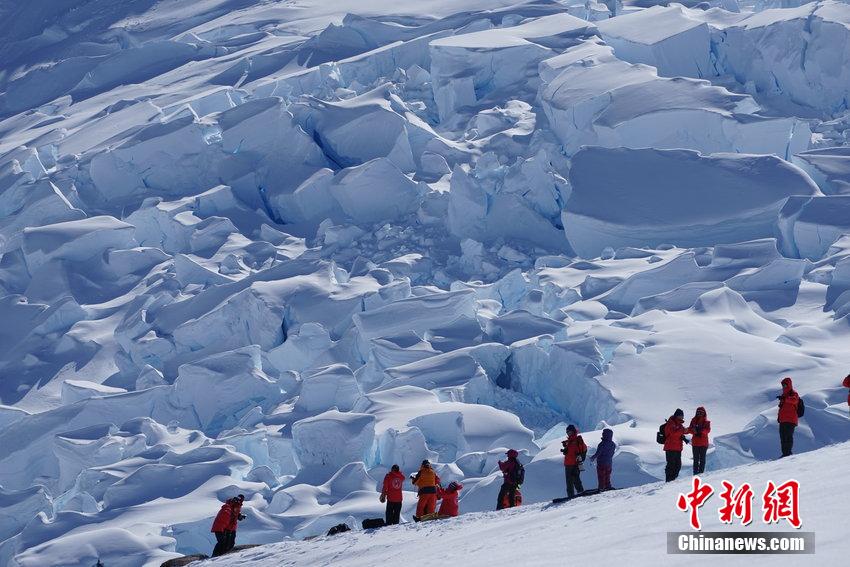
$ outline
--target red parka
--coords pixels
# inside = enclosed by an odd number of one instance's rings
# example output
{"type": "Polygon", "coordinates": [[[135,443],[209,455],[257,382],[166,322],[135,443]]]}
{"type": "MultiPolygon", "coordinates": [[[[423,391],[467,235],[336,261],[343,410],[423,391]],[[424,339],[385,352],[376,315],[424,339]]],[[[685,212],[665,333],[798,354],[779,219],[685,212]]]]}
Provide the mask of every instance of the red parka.
{"type": "Polygon", "coordinates": [[[391,471],[384,476],[382,491],[382,495],[386,497],[387,501],[394,503],[402,502],[403,498],[403,493],[402,491],[405,478],[404,474],[399,471],[391,471]]]}
{"type": "Polygon", "coordinates": [[[664,451],[676,451],[681,452],[683,449],[683,436],[689,431],[683,426],[684,421],[681,417],[671,416],[667,421],[664,428],[665,438],[665,442],[663,448],[664,451]]]}
{"type": "MultiPolygon", "coordinates": [[[[844,379],[843,383],[843,387],[850,388],[850,375],[849,375],[844,379]]],[[[848,405],[850,405],[850,392],[848,392],[848,405]]]]}
{"type": "Polygon", "coordinates": [[[460,490],[464,487],[459,483],[451,483],[447,489],[441,491],[442,501],[438,513],[441,516],[449,516],[454,517],[458,515],[459,511],[458,499],[460,490]]]}
{"type": "Polygon", "coordinates": [[[709,447],[709,434],[711,430],[711,423],[707,418],[707,414],[704,407],[700,407],[696,410],[698,415],[691,419],[690,425],[687,431],[693,435],[691,441],[693,447],[709,447]]]}
{"type": "Polygon", "coordinates": [[[228,529],[229,531],[236,532],[238,527],[238,523],[239,515],[241,514],[242,502],[234,498],[231,505],[232,509],[232,513],[228,529]]]}
{"type": "Polygon", "coordinates": [[[578,464],[578,457],[586,455],[587,447],[581,435],[580,435],[577,430],[569,434],[564,447],[564,466],[574,466],[578,464]]]}
{"type": "Polygon", "coordinates": [[[790,423],[796,425],[798,424],[797,406],[799,402],[799,396],[793,389],[792,378],[786,377],[781,382],[783,390],[779,400],[779,407],[777,419],[779,423],[790,423]]]}
{"type": "Polygon", "coordinates": [[[231,520],[236,518],[230,499],[220,506],[222,507],[217,514],[212,525],[211,532],[222,532],[230,530],[231,520]]]}

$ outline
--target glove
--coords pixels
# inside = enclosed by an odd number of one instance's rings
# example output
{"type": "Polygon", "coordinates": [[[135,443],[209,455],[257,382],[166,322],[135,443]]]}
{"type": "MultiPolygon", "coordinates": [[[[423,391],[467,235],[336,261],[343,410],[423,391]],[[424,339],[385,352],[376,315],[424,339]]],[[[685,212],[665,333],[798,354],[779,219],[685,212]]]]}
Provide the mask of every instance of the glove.
{"type": "Polygon", "coordinates": [[[682,438],[683,442],[686,444],[690,444],[690,442],[687,438],[683,437],[682,438]]]}
{"type": "Polygon", "coordinates": [[[381,503],[385,503],[386,501],[386,495],[382,494],[380,496],[380,501],[381,503]]]}
{"type": "Polygon", "coordinates": [[[246,519],[246,516],[242,514],[239,514],[238,516],[238,520],[241,521],[246,519]]]}

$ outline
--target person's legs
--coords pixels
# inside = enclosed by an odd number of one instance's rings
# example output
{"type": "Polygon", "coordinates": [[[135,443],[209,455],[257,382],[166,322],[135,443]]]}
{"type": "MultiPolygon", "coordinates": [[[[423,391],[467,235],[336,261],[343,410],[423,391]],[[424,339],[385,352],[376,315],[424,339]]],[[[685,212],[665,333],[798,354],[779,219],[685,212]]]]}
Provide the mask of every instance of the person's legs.
{"type": "Polygon", "coordinates": [[[387,502],[385,521],[387,525],[395,525],[400,523],[400,513],[402,506],[402,502],[387,502]]]}
{"type": "Polygon", "coordinates": [[[571,498],[575,496],[574,480],[573,475],[573,469],[576,467],[565,465],[565,475],[566,481],[567,497],[571,498]]]}
{"type": "Polygon", "coordinates": [[[578,493],[584,492],[583,485],[580,476],[581,471],[579,466],[574,466],[574,484],[578,493]]]}
{"type": "Polygon", "coordinates": [[[419,494],[419,501],[417,507],[417,516],[420,517],[435,512],[436,508],[436,494],[419,494]]]}
{"type": "Polygon", "coordinates": [[[780,423],[779,426],[782,457],[792,455],[793,443],[793,437],[795,426],[790,423],[780,423]]]}
{"type": "Polygon", "coordinates": [[[228,535],[228,540],[227,547],[226,551],[230,551],[235,547],[236,543],[236,531],[230,531],[226,532],[228,535]]]}
{"type": "Polygon", "coordinates": [[[610,477],[611,477],[612,465],[597,465],[598,487],[600,491],[608,489],[611,487],[610,477]]]}
{"type": "Polygon", "coordinates": [[[681,468],[681,451],[665,451],[666,460],[665,477],[666,482],[674,481],[677,478],[681,468]]]}
{"type": "Polygon", "coordinates": [[[705,467],[705,462],[707,447],[701,447],[693,446],[693,471],[694,475],[698,475],[704,473],[705,467]]]}
{"type": "Polygon", "coordinates": [[[226,552],[227,545],[229,538],[226,532],[213,532],[216,538],[216,544],[214,548],[212,553],[212,557],[216,557],[221,555],[226,552]]]}
{"type": "Polygon", "coordinates": [[[507,494],[509,507],[516,507],[516,494],[517,486],[513,485],[508,488],[507,494]]]}
{"type": "Polygon", "coordinates": [[[500,510],[504,508],[504,501],[506,493],[508,489],[507,485],[503,483],[501,487],[498,495],[497,504],[497,510],[500,510]]]}

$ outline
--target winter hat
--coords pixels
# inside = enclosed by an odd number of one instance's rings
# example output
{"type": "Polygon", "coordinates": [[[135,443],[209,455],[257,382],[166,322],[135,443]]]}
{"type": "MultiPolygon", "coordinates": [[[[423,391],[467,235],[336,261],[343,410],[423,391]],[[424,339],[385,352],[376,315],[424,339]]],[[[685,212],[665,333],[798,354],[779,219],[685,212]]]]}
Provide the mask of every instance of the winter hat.
{"type": "Polygon", "coordinates": [[[245,496],[242,494],[238,494],[236,498],[241,502],[245,500],[245,496]]]}
{"type": "Polygon", "coordinates": [[[506,453],[509,459],[510,458],[514,458],[518,457],[518,452],[514,449],[509,449],[506,453]]]}
{"type": "Polygon", "coordinates": [[[431,465],[430,461],[426,459],[422,461],[422,465],[420,466],[426,467],[430,467],[431,465]]]}
{"type": "Polygon", "coordinates": [[[682,409],[681,408],[677,408],[674,413],[673,416],[676,417],[684,418],[684,413],[682,409]]]}
{"type": "Polygon", "coordinates": [[[566,429],[567,433],[573,432],[577,432],[577,429],[575,425],[571,424],[569,425],[568,425],[566,429]]]}
{"type": "Polygon", "coordinates": [[[391,470],[394,472],[399,472],[400,470],[399,465],[395,464],[393,466],[392,464],[391,470]]]}
{"type": "Polygon", "coordinates": [[[602,434],[602,439],[605,440],[611,440],[613,436],[613,432],[614,431],[609,428],[604,428],[602,434]]]}
{"type": "Polygon", "coordinates": [[[448,490],[453,492],[458,490],[458,486],[457,482],[453,481],[448,486],[448,490]]]}

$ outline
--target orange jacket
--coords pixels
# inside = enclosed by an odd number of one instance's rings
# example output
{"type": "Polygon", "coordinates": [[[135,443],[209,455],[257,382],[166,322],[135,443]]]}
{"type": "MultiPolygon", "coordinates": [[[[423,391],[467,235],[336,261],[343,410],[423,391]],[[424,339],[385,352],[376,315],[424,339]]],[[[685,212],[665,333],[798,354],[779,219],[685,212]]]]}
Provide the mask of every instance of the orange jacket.
{"type": "Polygon", "coordinates": [[[431,467],[421,467],[412,482],[418,489],[418,494],[436,494],[438,485],[440,484],[440,479],[431,467]]]}

